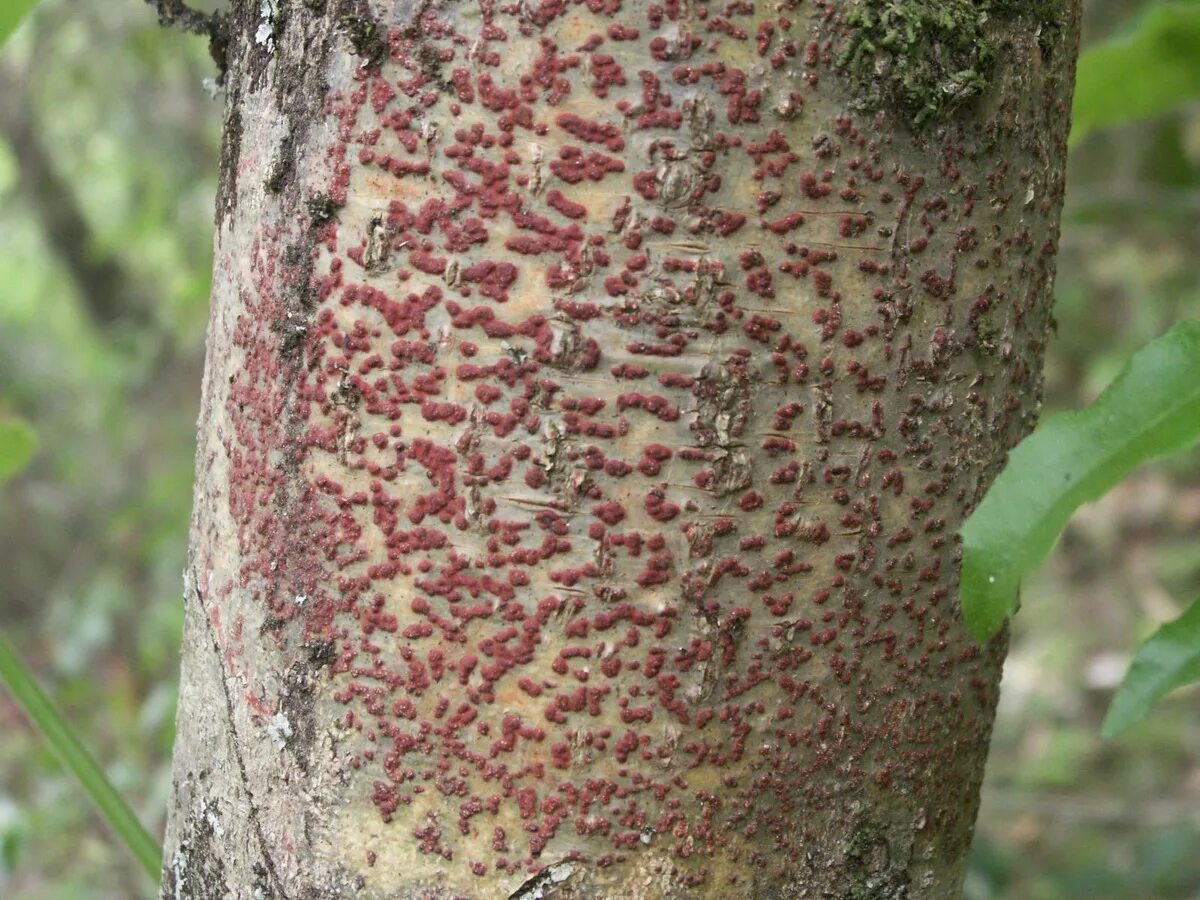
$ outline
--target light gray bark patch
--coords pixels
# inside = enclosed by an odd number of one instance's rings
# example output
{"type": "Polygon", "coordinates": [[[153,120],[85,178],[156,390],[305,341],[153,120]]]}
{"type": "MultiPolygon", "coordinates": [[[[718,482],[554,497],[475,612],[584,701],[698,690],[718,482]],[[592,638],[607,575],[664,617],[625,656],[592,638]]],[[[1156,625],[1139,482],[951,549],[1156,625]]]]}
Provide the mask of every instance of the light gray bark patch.
{"type": "Polygon", "coordinates": [[[292,664],[285,676],[279,711],[286,717],[291,732],[286,742],[287,747],[296,759],[301,771],[306,774],[310,771],[311,756],[317,737],[316,708],[317,689],[321,670],[327,667],[336,656],[331,642],[316,642],[308,645],[306,656],[292,664]]]}
{"type": "Polygon", "coordinates": [[[222,653],[217,635],[211,620],[205,611],[206,604],[199,587],[200,583],[194,571],[189,582],[204,620],[207,624],[211,647],[221,671],[222,694],[225,704],[227,737],[238,766],[241,783],[248,807],[248,816],[262,858],[253,865],[256,873],[261,869],[275,891],[274,896],[282,900],[288,900],[288,895],[277,873],[254,799],[243,756],[241,741],[236,728],[234,708],[225,670],[221,665],[222,653]]]}
{"type": "Polygon", "coordinates": [[[728,365],[718,364],[706,364],[696,384],[697,413],[692,428],[696,432],[698,445],[704,447],[715,445],[727,448],[739,442],[750,415],[753,377],[742,359],[728,365]]]}
{"type": "Polygon", "coordinates": [[[367,227],[367,245],[364,257],[364,265],[367,270],[376,273],[385,271],[388,266],[388,258],[394,237],[385,226],[383,215],[377,215],[372,218],[367,227]]]}
{"type": "Polygon", "coordinates": [[[215,802],[207,802],[186,817],[178,845],[173,854],[163,862],[162,897],[166,900],[183,900],[187,898],[222,898],[226,896],[226,873],[222,857],[221,828],[219,808],[215,802]]]}
{"type": "Polygon", "coordinates": [[[557,888],[569,879],[576,872],[576,866],[568,862],[560,862],[547,867],[537,875],[523,883],[517,890],[509,895],[508,900],[540,900],[553,897],[557,892],[557,888]]]}
{"type": "Polygon", "coordinates": [[[709,487],[716,496],[725,496],[739,492],[751,486],[753,482],[753,467],[750,458],[741,450],[732,450],[726,452],[717,459],[714,465],[714,479],[709,487]]]}
{"type": "Polygon", "coordinates": [[[600,358],[600,349],[594,339],[584,337],[578,324],[564,317],[558,316],[551,318],[549,324],[553,337],[545,357],[546,364],[563,372],[587,372],[596,368],[600,358]]]}

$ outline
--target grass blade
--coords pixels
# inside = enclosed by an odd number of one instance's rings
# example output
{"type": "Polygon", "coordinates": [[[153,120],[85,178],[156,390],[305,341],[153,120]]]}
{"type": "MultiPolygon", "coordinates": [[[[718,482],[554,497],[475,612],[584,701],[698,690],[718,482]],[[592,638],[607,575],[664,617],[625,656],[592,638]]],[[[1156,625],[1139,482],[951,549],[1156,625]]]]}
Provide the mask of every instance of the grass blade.
{"type": "Polygon", "coordinates": [[[103,771],[80,742],[13,649],[4,635],[0,633],[0,678],[29,718],[42,733],[62,762],[75,776],[114,831],[124,842],[150,876],[157,881],[160,873],[161,849],[106,777],[103,771]]]}
{"type": "Polygon", "coordinates": [[[1130,668],[1108,710],[1102,728],[1103,737],[1113,737],[1144,718],[1156,702],[1175,688],[1200,680],[1200,599],[1177,619],[1164,625],[1142,644],[1135,655],[1130,668]]]}
{"type": "Polygon", "coordinates": [[[991,637],[1015,610],[1020,577],[1044,561],[1073,512],[1084,503],[1097,499],[1136,467],[1149,459],[1188,448],[1200,439],[1200,322],[1183,322],[1137,352],[1111,384],[1088,409],[1051,416],[1011,452],[1006,467],[961,530],[963,556],[961,589],[964,619],[973,636],[981,641],[991,637]]]}

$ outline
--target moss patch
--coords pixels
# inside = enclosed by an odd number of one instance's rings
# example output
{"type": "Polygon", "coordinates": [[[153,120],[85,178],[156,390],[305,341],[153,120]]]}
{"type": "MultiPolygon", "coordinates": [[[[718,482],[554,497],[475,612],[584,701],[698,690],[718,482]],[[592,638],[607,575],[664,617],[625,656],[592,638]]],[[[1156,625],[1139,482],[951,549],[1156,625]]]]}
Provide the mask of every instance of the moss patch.
{"type": "Polygon", "coordinates": [[[310,223],[314,228],[324,225],[336,215],[338,206],[329,195],[324,193],[318,193],[307,199],[306,206],[310,219],[310,223]]]}
{"type": "Polygon", "coordinates": [[[339,23],[346,33],[355,52],[371,69],[380,66],[387,56],[386,40],[378,23],[367,14],[349,13],[341,16],[339,23]]]}
{"type": "Polygon", "coordinates": [[[908,116],[916,127],[942,118],[987,90],[1007,25],[1019,19],[1021,26],[1048,33],[1056,29],[1062,13],[1060,0],[858,0],[842,17],[843,38],[837,64],[850,78],[862,109],[894,108],[908,116]]]}

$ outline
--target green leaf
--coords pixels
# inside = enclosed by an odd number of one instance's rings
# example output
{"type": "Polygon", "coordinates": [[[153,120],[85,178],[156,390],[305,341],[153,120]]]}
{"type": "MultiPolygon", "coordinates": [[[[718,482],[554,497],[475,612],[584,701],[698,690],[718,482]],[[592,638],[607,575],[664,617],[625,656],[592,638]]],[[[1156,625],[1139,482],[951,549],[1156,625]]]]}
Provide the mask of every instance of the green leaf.
{"type": "Polygon", "coordinates": [[[1200,96],[1200,2],[1172,2],[1152,5],[1127,32],[1093,47],[1082,54],[1078,66],[1070,143],[1075,144],[1096,128],[1124,123],[1166,112],[1200,96]]]}
{"type": "Polygon", "coordinates": [[[1110,706],[1102,727],[1102,735],[1107,738],[1113,737],[1144,718],[1157,701],[1174,689],[1200,680],[1200,599],[1177,619],[1164,625],[1142,644],[1135,655],[1129,670],[1110,706]]]}
{"type": "Polygon", "coordinates": [[[62,717],[15,652],[5,637],[0,633],[0,678],[28,717],[42,733],[62,762],[75,776],[113,830],[124,842],[151,877],[158,880],[162,852],[156,841],[146,830],[62,717]]]}
{"type": "Polygon", "coordinates": [[[3,0],[0,4],[0,46],[2,46],[16,29],[24,18],[36,4],[38,0],[3,0]]]}
{"type": "Polygon", "coordinates": [[[0,419],[0,485],[2,485],[25,468],[33,457],[37,447],[37,437],[31,427],[22,420],[14,418],[0,419]]]}
{"type": "Polygon", "coordinates": [[[972,635],[981,642],[993,635],[1016,609],[1020,577],[1044,561],[1073,512],[1081,505],[1098,498],[1136,467],[1149,459],[1185,449],[1200,441],[1200,322],[1183,322],[1137,352],[1103,394],[1085,410],[1052,415],[1010,453],[1007,465],[961,530],[963,557],[961,589],[964,619],[972,635]]]}

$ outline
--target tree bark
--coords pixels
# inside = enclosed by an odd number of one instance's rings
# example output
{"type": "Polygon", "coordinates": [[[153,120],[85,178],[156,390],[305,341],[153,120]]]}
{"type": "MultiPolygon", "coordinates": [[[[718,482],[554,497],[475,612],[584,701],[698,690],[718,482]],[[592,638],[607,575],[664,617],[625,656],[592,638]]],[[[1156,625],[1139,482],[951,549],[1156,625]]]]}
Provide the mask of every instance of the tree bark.
{"type": "Polygon", "coordinates": [[[962,630],[955,531],[1036,415],[1050,308],[1078,22],[1078,0],[702,1],[240,0],[227,20],[227,109],[189,569],[183,674],[162,891],[165,897],[388,898],[948,898],[960,893],[1007,638],[976,647],[962,630]]]}

